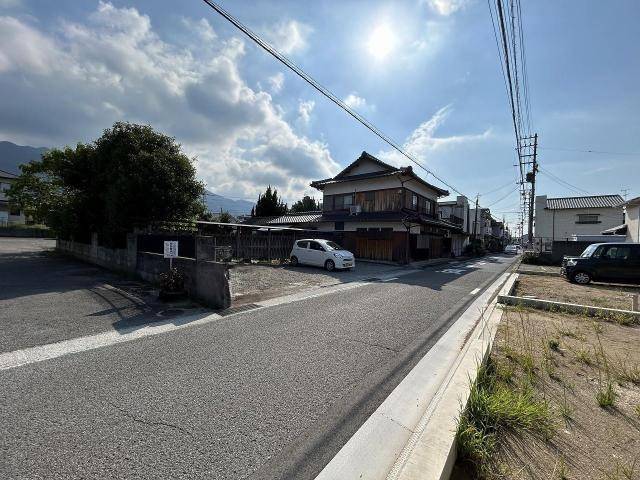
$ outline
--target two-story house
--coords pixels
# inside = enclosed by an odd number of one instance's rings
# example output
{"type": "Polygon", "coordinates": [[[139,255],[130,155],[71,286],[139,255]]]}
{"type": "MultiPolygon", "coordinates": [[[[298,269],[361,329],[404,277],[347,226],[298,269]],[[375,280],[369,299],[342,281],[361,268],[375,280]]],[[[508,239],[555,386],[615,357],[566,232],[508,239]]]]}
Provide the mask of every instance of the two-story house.
{"type": "Polygon", "coordinates": [[[5,226],[9,224],[25,224],[25,216],[19,209],[13,208],[9,205],[8,199],[5,192],[10,188],[11,184],[18,178],[16,175],[0,170],[0,226],[5,226]]]}
{"type": "Polygon", "coordinates": [[[461,232],[461,226],[438,218],[437,198],[447,196],[449,192],[426,182],[416,174],[411,167],[394,167],[363,151],[360,157],[333,178],[315,181],[310,185],[323,192],[323,208],[322,215],[317,224],[317,229],[336,232],[336,239],[359,258],[400,262],[433,258],[451,255],[451,232],[461,232]]]}
{"type": "Polygon", "coordinates": [[[569,240],[575,235],[599,235],[601,231],[618,226],[624,222],[622,205],[624,201],[620,195],[607,195],[557,198],[549,198],[545,195],[536,196],[535,207],[535,228],[534,232],[537,239],[558,240],[569,240]]]}

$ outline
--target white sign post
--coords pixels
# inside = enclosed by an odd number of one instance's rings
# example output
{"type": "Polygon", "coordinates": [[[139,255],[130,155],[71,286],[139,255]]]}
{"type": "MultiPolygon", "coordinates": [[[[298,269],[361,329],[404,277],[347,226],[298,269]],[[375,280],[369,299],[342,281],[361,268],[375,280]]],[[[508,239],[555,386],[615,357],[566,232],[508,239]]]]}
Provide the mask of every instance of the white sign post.
{"type": "Polygon", "coordinates": [[[169,258],[170,262],[170,270],[172,267],[172,259],[178,257],[178,241],[164,241],[164,258],[169,258]]]}

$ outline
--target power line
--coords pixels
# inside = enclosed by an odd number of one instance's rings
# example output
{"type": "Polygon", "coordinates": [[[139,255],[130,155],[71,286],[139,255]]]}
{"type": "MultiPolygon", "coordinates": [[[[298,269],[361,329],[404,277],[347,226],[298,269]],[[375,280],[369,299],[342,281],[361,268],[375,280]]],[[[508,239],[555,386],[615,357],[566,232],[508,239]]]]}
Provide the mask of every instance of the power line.
{"type": "Polygon", "coordinates": [[[514,189],[510,191],[505,195],[499,199],[493,202],[485,207],[483,208],[489,208],[494,205],[506,199],[520,188],[520,185],[517,185],[514,189]]]}
{"type": "Polygon", "coordinates": [[[542,173],[553,181],[568,189],[572,190],[576,193],[583,193],[590,194],[590,192],[586,190],[576,186],[568,182],[546,170],[538,167],[540,172],[542,173]]]}
{"type": "Polygon", "coordinates": [[[398,143],[385,134],[369,121],[358,113],[349,107],[329,90],[309,75],[265,41],[216,3],[211,0],[203,0],[206,4],[222,16],[240,30],[258,45],[286,66],[323,95],[342,109],[398,152],[412,162],[424,170],[427,174],[431,174],[437,180],[455,192],[461,195],[467,196],[439,176],[432,170],[424,166],[401,148],[398,143]]]}
{"type": "Polygon", "coordinates": [[[636,156],[640,156],[640,153],[624,152],[619,152],[603,151],[588,149],[584,150],[578,149],[563,148],[543,147],[538,147],[545,150],[563,151],[570,152],[587,153],[596,154],[617,155],[636,156]]]}
{"type": "Polygon", "coordinates": [[[479,194],[479,196],[483,196],[488,195],[495,192],[499,191],[514,183],[517,183],[517,180],[510,180],[509,182],[497,188],[487,192],[479,194]]]}

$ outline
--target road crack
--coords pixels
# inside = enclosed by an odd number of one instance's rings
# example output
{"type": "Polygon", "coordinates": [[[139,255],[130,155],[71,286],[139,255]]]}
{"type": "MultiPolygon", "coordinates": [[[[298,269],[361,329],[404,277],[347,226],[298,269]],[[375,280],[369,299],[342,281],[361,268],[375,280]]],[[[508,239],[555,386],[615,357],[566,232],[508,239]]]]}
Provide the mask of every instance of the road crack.
{"type": "Polygon", "coordinates": [[[123,415],[137,423],[150,426],[161,426],[169,428],[176,430],[193,438],[195,438],[194,434],[190,431],[178,425],[162,421],[152,421],[146,420],[135,415],[122,408],[111,401],[106,402],[123,415]]]}
{"type": "Polygon", "coordinates": [[[336,337],[344,340],[359,343],[369,346],[383,349],[394,352],[395,353],[399,353],[400,350],[395,349],[381,344],[367,342],[362,340],[352,338],[344,337],[336,337]]]}

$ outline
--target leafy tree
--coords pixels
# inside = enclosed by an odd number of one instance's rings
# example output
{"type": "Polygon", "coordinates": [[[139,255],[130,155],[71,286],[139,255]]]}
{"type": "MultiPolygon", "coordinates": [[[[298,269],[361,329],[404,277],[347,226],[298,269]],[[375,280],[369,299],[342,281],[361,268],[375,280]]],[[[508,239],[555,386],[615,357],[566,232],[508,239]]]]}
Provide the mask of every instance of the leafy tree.
{"type": "Polygon", "coordinates": [[[304,212],[321,210],[321,206],[320,202],[315,200],[315,198],[306,195],[301,199],[294,203],[291,208],[291,212],[304,212]]]}
{"type": "Polygon", "coordinates": [[[264,194],[259,194],[258,200],[253,211],[253,216],[262,217],[282,215],[288,212],[288,206],[278,196],[277,189],[274,189],[269,185],[264,194]]]}
{"type": "Polygon", "coordinates": [[[203,201],[204,185],[196,179],[196,171],[192,160],[187,157],[173,138],[157,132],[149,126],[117,122],[92,144],[79,144],[74,148],[54,149],[43,154],[41,160],[21,166],[22,173],[8,193],[11,203],[22,208],[37,221],[43,221],[63,237],[86,238],[89,232],[97,232],[105,244],[115,246],[122,243],[127,233],[137,226],[145,226],[155,221],[183,221],[198,218],[204,211],[203,201]]]}

